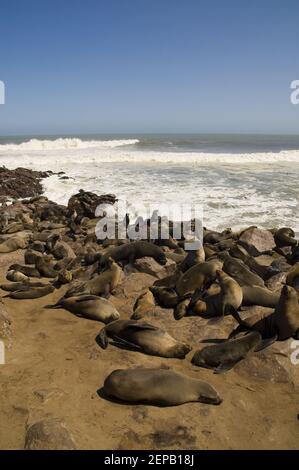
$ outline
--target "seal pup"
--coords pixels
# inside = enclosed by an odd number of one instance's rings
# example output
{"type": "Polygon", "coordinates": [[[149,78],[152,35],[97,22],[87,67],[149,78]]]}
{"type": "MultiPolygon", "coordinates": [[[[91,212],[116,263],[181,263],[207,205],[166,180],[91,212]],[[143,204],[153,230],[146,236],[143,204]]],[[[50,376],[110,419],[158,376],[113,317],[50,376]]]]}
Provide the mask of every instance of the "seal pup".
{"type": "Polygon", "coordinates": [[[22,273],[15,270],[10,270],[7,272],[6,279],[13,282],[17,282],[28,281],[29,279],[29,277],[22,273]]]}
{"type": "Polygon", "coordinates": [[[135,302],[133,309],[133,313],[131,317],[132,320],[138,320],[142,318],[147,314],[152,312],[155,307],[155,299],[152,293],[148,288],[147,290],[140,295],[135,302]]]}
{"type": "Polygon", "coordinates": [[[127,402],[140,403],[159,406],[174,406],[183,404],[189,402],[200,402],[210,404],[219,405],[222,401],[216,390],[212,386],[207,383],[181,374],[172,370],[160,369],[137,368],[136,369],[115,370],[105,379],[103,389],[105,394],[109,397],[127,402]]]}
{"type": "Polygon", "coordinates": [[[114,342],[124,346],[132,347],[147,354],[157,356],[169,358],[175,358],[184,359],[187,354],[191,351],[191,347],[176,340],[165,331],[148,323],[129,320],[118,320],[111,323],[102,329],[97,338],[100,345],[103,349],[106,349],[108,345],[108,337],[113,339],[114,342]]]}
{"type": "Polygon", "coordinates": [[[203,263],[197,264],[190,268],[180,277],[176,283],[176,289],[179,295],[182,296],[186,294],[192,293],[198,288],[202,288],[206,281],[215,279],[217,270],[222,269],[223,262],[215,258],[203,263]]]}
{"type": "Polygon", "coordinates": [[[55,289],[56,288],[52,285],[46,285],[48,286],[38,287],[32,287],[28,286],[27,289],[22,289],[12,292],[11,292],[3,297],[8,297],[14,299],[34,299],[43,297],[52,293],[55,289]]]}
{"type": "Polygon", "coordinates": [[[81,296],[76,296],[67,298],[63,298],[59,300],[56,304],[47,306],[44,308],[62,308],[78,316],[83,317],[89,319],[100,321],[104,323],[109,323],[119,319],[120,315],[112,303],[107,300],[103,298],[91,295],[83,295],[81,296]]]}
{"type": "Polygon", "coordinates": [[[226,340],[220,343],[208,346],[200,350],[196,351],[191,361],[196,366],[212,369],[218,374],[225,372],[233,368],[236,364],[242,360],[252,351],[258,351],[267,347],[270,343],[263,343],[262,337],[260,333],[256,331],[253,331],[239,338],[226,340]]]}
{"type": "Polygon", "coordinates": [[[71,287],[65,294],[65,298],[82,294],[87,294],[101,296],[108,296],[115,288],[119,283],[121,279],[122,275],[122,270],[117,263],[116,264],[110,256],[107,261],[107,268],[102,273],[87,281],[71,287]]]}
{"type": "Polygon", "coordinates": [[[41,277],[39,272],[35,267],[31,266],[16,264],[14,264],[10,266],[8,270],[11,271],[11,270],[16,271],[22,273],[28,277],[41,277]]]}

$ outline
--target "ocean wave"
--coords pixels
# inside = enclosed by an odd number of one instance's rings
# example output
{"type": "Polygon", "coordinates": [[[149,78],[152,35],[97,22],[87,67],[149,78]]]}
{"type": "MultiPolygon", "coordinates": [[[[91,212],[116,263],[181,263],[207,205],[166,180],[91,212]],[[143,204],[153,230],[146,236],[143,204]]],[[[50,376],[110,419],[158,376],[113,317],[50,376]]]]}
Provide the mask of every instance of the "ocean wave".
{"type": "Polygon", "coordinates": [[[19,144],[4,144],[0,145],[0,152],[14,151],[24,151],[28,152],[33,151],[38,151],[71,149],[106,148],[114,148],[123,146],[128,145],[133,145],[139,143],[138,139],[107,140],[82,140],[78,138],[59,138],[54,140],[50,140],[30,139],[29,141],[23,142],[19,144]]]}

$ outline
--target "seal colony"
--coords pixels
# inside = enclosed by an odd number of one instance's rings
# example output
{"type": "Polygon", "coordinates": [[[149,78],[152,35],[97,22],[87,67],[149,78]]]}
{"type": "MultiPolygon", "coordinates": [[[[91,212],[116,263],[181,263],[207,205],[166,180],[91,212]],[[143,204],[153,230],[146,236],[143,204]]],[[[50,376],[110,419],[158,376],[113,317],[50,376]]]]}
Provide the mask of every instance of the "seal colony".
{"type": "MultiPolygon", "coordinates": [[[[291,228],[271,228],[266,231],[253,226],[237,232],[229,229],[221,233],[204,228],[202,248],[186,252],[183,238],[131,240],[128,235],[126,239],[98,240],[94,230],[99,218],[94,216],[97,205],[103,203],[114,204],[116,198],[112,195],[99,196],[81,191],[70,199],[67,207],[53,203],[43,196],[10,203],[4,202],[0,208],[0,257],[21,249],[24,256],[23,263],[12,263],[7,271],[7,282],[1,284],[2,296],[18,300],[45,298],[44,311],[51,315],[51,309],[63,309],[81,318],[106,324],[95,338],[102,354],[108,354],[112,347],[131,350],[137,353],[192,362],[195,371],[200,367],[211,369],[218,374],[231,370],[235,365],[274,343],[292,338],[299,339],[299,279],[298,243],[291,228]],[[219,344],[204,345],[198,341],[200,349],[194,351],[187,341],[179,339],[180,320],[185,317],[192,327],[194,315],[212,319],[222,323],[224,316],[231,316],[234,327],[219,344]],[[136,290],[135,304],[128,318],[123,315],[115,302],[128,276],[131,273],[154,273],[156,280],[150,285],[136,290]],[[157,306],[173,310],[173,321],[171,333],[155,325],[155,318],[152,314],[157,306]],[[48,304],[47,298],[55,291],[61,292],[57,302],[48,304]],[[270,309],[250,315],[250,307],[260,307],[270,309]]],[[[103,397],[128,402],[164,406],[172,406],[190,402],[200,402],[218,405],[224,400],[210,384],[172,370],[141,368],[112,371],[103,384],[103,397]]],[[[128,216],[125,223],[130,224],[128,216]]]]}

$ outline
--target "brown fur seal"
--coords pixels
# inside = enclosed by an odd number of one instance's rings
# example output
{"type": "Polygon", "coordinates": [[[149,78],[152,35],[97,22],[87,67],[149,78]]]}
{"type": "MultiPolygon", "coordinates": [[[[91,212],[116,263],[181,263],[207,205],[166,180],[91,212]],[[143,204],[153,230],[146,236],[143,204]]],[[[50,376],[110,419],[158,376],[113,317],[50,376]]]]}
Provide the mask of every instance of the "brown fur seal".
{"type": "MultiPolygon", "coordinates": [[[[282,290],[279,301],[273,313],[267,314],[258,314],[243,320],[239,316],[238,312],[232,312],[233,316],[237,320],[241,327],[250,330],[258,331],[262,334],[263,338],[274,338],[280,341],[283,341],[294,336],[295,339],[299,339],[299,305],[296,291],[291,287],[285,285],[282,290]]],[[[239,329],[232,333],[235,334],[239,329]]]]}
{"type": "Polygon", "coordinates": [[[54,269],[54,265],[53,260],[51,256],[42,256],[36,258],[35,266],[38,271],[42,277],[51,278],[56,278],[58,274],[56,270],[54,269]]]}
{"type": "Polygon", "coordinates": [[[39,271],[34,267],[25,265],[15,264],[14,264],[9,267],[9,270],[12,270],[23,273],[24,274],[29,277],[41,277],[39,271]]]}
{"type": "Polygon", "coordinates": [[[223,271],[225,271],[228,275],[232,277],[237,281],[240,286],[249,285],[256,285],[264,287],[264,282],[262,278],[256,274],[250,271],[250,269],[240,260],[232,257],[226,252],[217,254],[219,258],[224,261],[223,267],[223,271]]]}
{"type": "Polygon", "coordinates": [[[299,292],[299,263],[296,263],[290,270],[287,275],[286,278],[286,284],[294,288],[295,288],[296,291],[299,292]]]}
{"type": "Polygon", "coordinates": [[[39,252],[35,251],[30,248],[29,249],[25,251],[24,256],[24,260],[26,265],[35,265],[36,261],[37,258],[42,256],[43,255],[39,252]]]}
{"type": "Polygon", "coordinates": [[[104,260],[109,256],[113,258],[117,262],[134,263],[138,259],[145,257],[151,257],[157,261],[160,265],[165,265],[167,261],[164,251],[158,246],[146,241],[135,241],[128,244],[126,244],[116,247],[108,248],[104,256],[103,255],[104,260]]]}
{"type": "Polygon", "coordinates": [[[50,294],[51,293],[55,290],[55,287],[51,285],[46,285],[48,286],[40,287],[29,287],[29,285],[27,290],[22,289],[18,291],[11,292],[7,295],[4,297],[9,297],[13,299],[34,299],[43,297],[50,294]]]}
{"type": "Polygon", "coordinates": [[[178,358],[183,359],[191,350],[190,346],[187,345],[176,340],[165,331],[157,327],[147,323],[128,320],[117,320],[104,327],[98,336],[98,341],[102,348],[106,349],[108,345],[108,337],[113,339],[113,341],[122,345],[132,347],[141,351],[147,354],[169,358],[178,358]]]}
{"type": "Polygon", "coordinates": [[[152,292],[148,289],[140,295],[137,299],[134,305],[133,309],[133,313],[131,317],[132,320],[138,320],[144,317],[147,313],[151,313],[155,307],[155,300],[152,292]]]}
{"type": "Polygon", "coordinates": [[[120,316],[118,312],[112,303],[107,300],[103,298],[91,295],[84,295],[80,296],[76,296],[68,298],[67,299],[63,298],[54,305],[45,306],[48,308],[63,308],[79,316],[94,320],[100,321],[104,323],[109,323],[113,321],[118,320],[120,316]]]}
{"type": "Polygon", "coordinates": [[[177,305],[179,301],[179,297],[174,289],[165,287],[161,287],[153,286],[149,288],[151,289],[150,290],[153,294],[156,300],[161,307],[168,308],[173,308],[177,305]]]}
{"type": "Polygon", "coordinates": [[[194,365],[210,369],[214,369],[214,373],[222,373],[231,369],[240,361],[244,359],[250,351],[263,349],[267,345],[262,343],[262,337],[260,333],[256,331],[253,331],[239,338],[224,341],[218,344],[207,346],[200,350],[196,351],[191,361],[194,365]]]}
{"type": "Polygon", "coordinates": [[[0,244],[0,253],[8,253],[13,252],[19,249],[24,249],[28,246],[28,242],[25,238],[21,237],[13,237],[6,240],[0,244]]]}
{"type": "Polygon", "coordinates": [[[237,310],[242,304],[243,294],[242,289],[239,285],[233,278],[229,276],[223,271],[217,270],[216,277],[219,283],[221,288],[220,295],[220,301],[221,305],[220,306],[219,315],[224,315],[230,312],[230,306],[237,310]]]}
{"type": "Polygon", "coordinates": [[[190,268],[197,264],[205,262],[205,252],[203,247],[199,248],[201,249],[195,250],[190,250],[187,255],[184,259],[180,266],[180,270],[183,272],[187,271],[190,268]]]}
{"type": "Polygon", "coordinates": [[[19,282],[28,281],[29,279],[29,277],[22,273],[14,270],[11,270],[7,272],[6,279],[13,282],[19,282]]]}
{"type": "Polygon", "coordinates": [[[190,303],[190,298],[186,298],[188,299],[181,300],[177,305],[174,310],[174,317],[177,321],[178,320],[186,316],[188,312],[188,308],[190,303]]]}
{"type": "Polygon", "coordinates": [[[280,292],[274,292],[269,290],[269,289],[258,286],[242,286],[243,296],[242,306],[251,306],[256,305],[266,307],[271,307],[275,308],[278,303],[280,296],[280,292]]]}
{"type": "Polygon", "coordinates": [[[27,281],[25,282],[15,282],[3,284],[0,284],[0,288],[5,291],[9,292],[13,292],[23,290],[27,290],[30,288],[42,287],[46,287],[48,284],[43,283],[39,282],[33,282],[27,281]]]}
{"type": "Polygon", "coordinates": [[[71,287],[65,294],[65,298],[73,296],[82,294],[99,295],[108,296],[115,288],[119,283],[121,279],[122,275],[122,269],[114,262],[112,258],[108,258],[107,265],[107,269],[100,274],[91,279],[85,282],[75,286],[71,287]]]}
{"type": "Polygon", "coordinates": [[[283,227],[276,231],[274,235],[274,239],[277,247],[280,248],[290,246],[296,246],[297,244],[297,240],[293,237],[295,237],[295,233],[291,228],[283,227]]]}
{"type": "Polygon", "coordinates": [[[214,259],[200,264],[197,264],[186,271],[178,280],[176,284],[176,289],[179,295],[182,296],[186,294],[194,292],[197,288],[201,288],[204,284],[207,281],[215,278],[217,270],[221,269],[223,265],[222,260],[214,259]]]}
{"type": "Polygon", "coordinates": [[[136,368],[138,369],[117,370],[113,371],[106,379],[104,383],[104,391],[107,396],[127,402],[140,403],[159,406],[174,406],[189,402],[198,402],[219,405],[222,401],[217,392],[212,386],[207,383],[194,379],[171,370],[159,369],[148,369],[136,368]]]}

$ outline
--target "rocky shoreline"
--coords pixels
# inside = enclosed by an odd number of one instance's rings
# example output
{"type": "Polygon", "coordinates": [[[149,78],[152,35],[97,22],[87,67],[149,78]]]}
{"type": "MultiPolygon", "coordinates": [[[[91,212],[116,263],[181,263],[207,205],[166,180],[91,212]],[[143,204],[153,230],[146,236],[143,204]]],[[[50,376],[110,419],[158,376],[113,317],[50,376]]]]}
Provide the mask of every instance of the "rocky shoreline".
{"type": "Polygon", "coordinates": [[[1,173],[1,195],[17,198],[14,202],[0,206],[0,275],[2,299],[0,305],[0,337],[6,345],[6,365],[1,369],[5,407],[0,406],[0,448],[50,449],[99,448],[123,449],[272,448],[296,448],[296,436],[298,405],[299,369],[291,362],[292,342],[299,337],[299,307],[297,298],[299,274],[299,247],[293,231],[288,228],[264,230],[250,226],[238,232],[228,229],[222,233],[204,228],[203,247],[193,252],[185,252],[184,239],[150,240],[98,240],[94,231],[99,218],[94,215],[98,204],[114,204],[117,197],[82,191],[70,198],[67,206],[59,205],[40,195],[42,179],[50,174],[21,169],[12,171],[4,169],[1,173]],[[161,375],[159,390],[154,389],[150,375],[142,396],[136,396],[132,385],[129,396],[113,374],[119,368],[127,370],[126,380],[130,383],[132,373],[153,374],[150,369],[161,375]],[[201,387],[198,378],[204,382],[204,395],[195,400],[182,393],[173,395],[168,380],[180,383],[201,387]],[[245,333],[254,339],[254,346],[242,347],[245,333]],[[34,198],[24,191],[26,182],[33,181],[34,198]],[[13,178],[21,178],[24,188],[14,189],[13,178]],[[13,419],[9,422],[6,409],[10,409],[13,419]],[[156,409],[155,404],[172,406],[156,409]],[[17,382],[21,373],[22,383],[17,382]]]}

